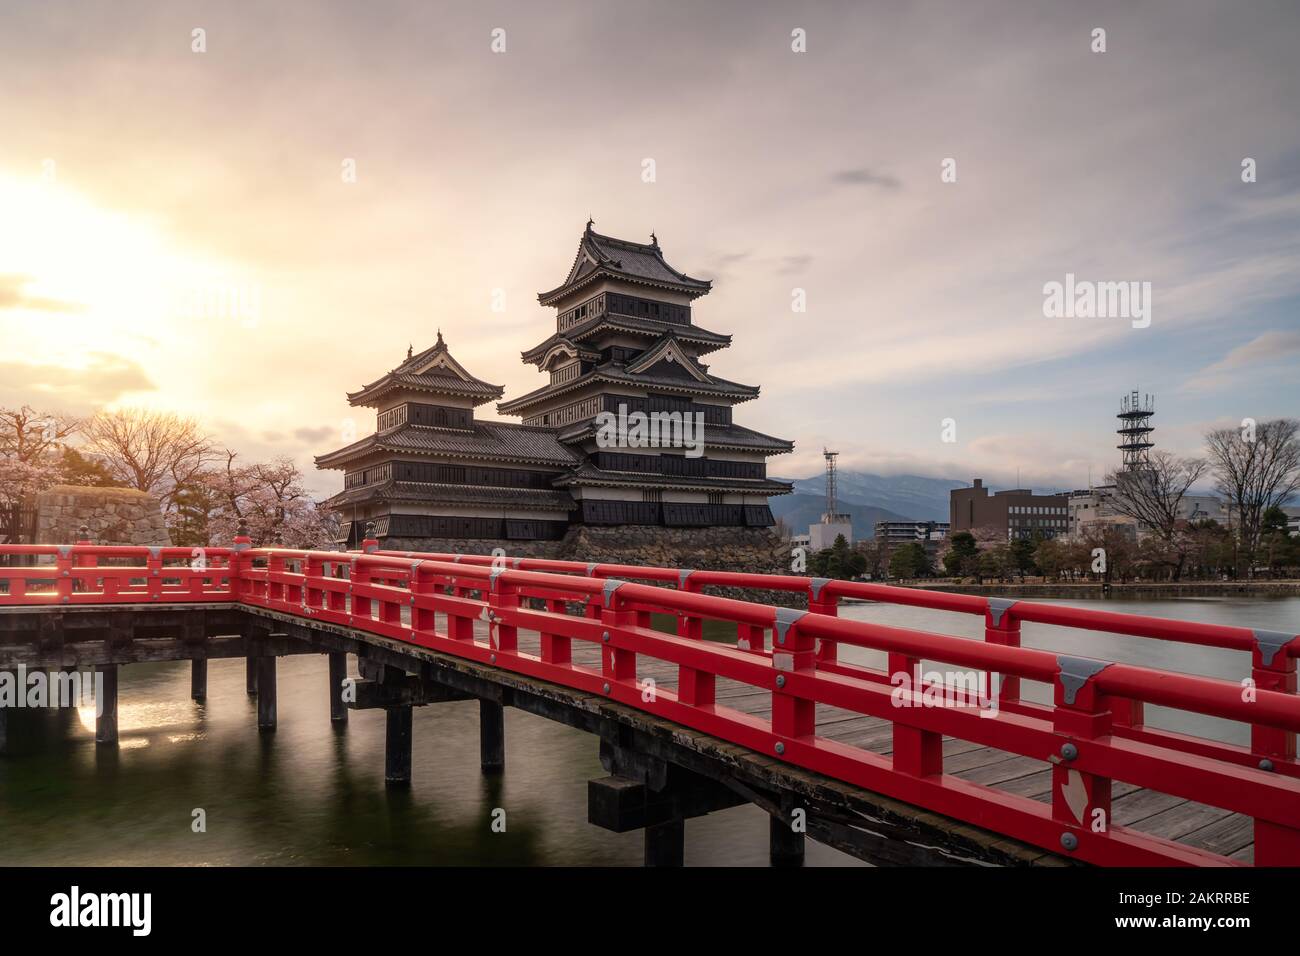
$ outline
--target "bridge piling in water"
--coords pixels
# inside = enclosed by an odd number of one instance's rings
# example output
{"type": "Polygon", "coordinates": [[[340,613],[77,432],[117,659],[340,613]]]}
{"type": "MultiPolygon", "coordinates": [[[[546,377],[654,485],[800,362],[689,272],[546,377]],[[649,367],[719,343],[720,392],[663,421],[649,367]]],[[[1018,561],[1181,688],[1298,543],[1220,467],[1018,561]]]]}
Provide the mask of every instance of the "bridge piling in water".
{"type": "Polygon", "coordinates": [[[95,739],[97,745],[118,745],[118,676],[119,664],[107,664],[96,667],[96,672],[101,682],[99,691],[103,699],[96,699],[97,710],[95,739]]]}
{"type": "Polygon", "coordinates": [[[409,705],[386,706],[385,761],[385,782],[387,786],[400,787],[409,786],[411,781],[413,732],[413,707],[409,705]]]}
{"type": "Polygon", "coordinates": [[[498,774],[504,772],[505,760],[504,704],[481,698],[479,702],[480,718],[480,752],[482,772],[486,774],[498,774]]]}
{"type": "Polygon", "coordinates": [[[779,815],[774,814],[769,816],[769,856],[771,865],[775,867],[799,867],[803,865],[805,857],[805,833],[795,831],[790,820],[779,815]]]}
{"type": "Polygon", "coordinates": [[[208,662],[206,658],[199,659],[197,658],[192,661],[191,678],[191,699],[197,702],[202,702],[206,700],[207,688],[208,662]]]}
{"type": "Polygon", "coordinates": [[[644,838],[644,864],[648,867],[680,867],[684,865],[685,821],[681,818],[676,818],[663,823],[646,827],[644,838]]]}
{"type": "Polygon", "coordinates": [[[328,656],[329,661],[328,668],[330,715],[331,722],[337,724],[345,724],[348,719],[348,710],[343,697],[344,683],[347,678],[347,654],[343,652],[331,652],[328,656]]]}
{"type": "Polygon", "coordinates": [[[257,700],[257,723],[259,732],[266,733],[275,732],[277,725],[277,696],[276,673],[276,657],[269,652],[256,658],[257,700]]]}

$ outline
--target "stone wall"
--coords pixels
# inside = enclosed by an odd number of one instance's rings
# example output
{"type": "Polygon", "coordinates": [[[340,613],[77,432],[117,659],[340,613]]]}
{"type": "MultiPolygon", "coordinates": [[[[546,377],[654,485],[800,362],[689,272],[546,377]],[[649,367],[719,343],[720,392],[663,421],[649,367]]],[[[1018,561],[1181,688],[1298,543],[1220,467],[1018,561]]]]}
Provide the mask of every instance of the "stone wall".
{"type": "Polygon", "coordinates": [[[78,531],[83,524],[89,527],[92,542],[100,544],[169,545],[170,541],[158,500],[147,493],[129,489],[57,485],[37,496],[37,543],[56,544],[75,543],[79,536],[78,531]]]}

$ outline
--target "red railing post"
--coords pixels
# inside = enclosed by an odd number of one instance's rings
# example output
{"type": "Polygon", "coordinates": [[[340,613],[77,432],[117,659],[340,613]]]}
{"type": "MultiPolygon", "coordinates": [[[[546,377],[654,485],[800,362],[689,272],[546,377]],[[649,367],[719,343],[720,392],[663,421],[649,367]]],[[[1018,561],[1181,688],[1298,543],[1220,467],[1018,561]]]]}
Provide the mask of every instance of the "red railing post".
{"type": "Polygon", "coordinates": [[[303,605],[313,610],[321,610],[325,605],[325,593],[321,586],[321,582],[324,572],[324,562],[322,558],[312,554],[306,554],[302,559],[301,565],[303,578],[301,591],[303,605]]]}
{"type": "Polygon", "coordinates": [[[283,603],[286,598],[286,589],[281,577],[286,571],[286,563],[285,558],[282,554],[273,551],[267,558],[267,583],[268,591],[267,596],[268,600],[274,603],[283,603]]]}
{"type": "MultiPolygon", "coordinates": [[[[602,595],[593,593],[587,596],[584,611],[585,616],[590,619],[599,619],[602,614],[602,595]]],[[[586,568],[587,576],[599,579],[603,577],[596,574],[597,563],[589,563],[586,568]]]]}
{"type": "Polygon", "coordinates": [[[895,771],[913,776],[924,777],[943,773],[942,734],[912,726],[902,719],[907,711],[924,705],[919,657],[891,651],[888,655],[888,672],[891,684],[908,690],[901,704],[896,693],[890,698],[900,712],[893,722],[893,744],[891,760],[895,771]]]}
{"type": "Polygon", "coordinates": [[[612,632],[618,628],[636,624],[637,611],[625,609],[616,591],[624,582],[613,579],[605,579],[604,588],[601,594],[601,621],[605,629],[602,635],[602,673],[606,680],[606,693],[610,693],[614,683],[636,683],[636,652],[630,649],[613,647],[612,632]]]}
{"type": "Polygon", "coordinates": [[[1052,755],[1052,818],[1063,827],[1059,840],[1061,848],[1069,853],[1075,851],[1083,840],[1094,834],[1108,835],[1112,824],[1112,782],[1110,778],[1076,769],[1073,764],[1093,740],[1110,734],[1112,724],[1111,701],[1098,691],[1094,677],[1108,666],[1109,662],[1058,655],[1059,669],[1054,691],[1053,729],[1060,741],[1058,752],[1052,755]]]}
{"type": "MultiPolygon", "coordinates": [[[[1015,601],[999,598],[987,598],[988,605],[985,615],[985,643],[1013,647],[1021,647],[1021,624],[1014,610],[1015,601]]],[[[990,695],[996,694],[996,700],[1000,703],[1020,703],[1020,677],[1003,675],[996,690],[992,687],[993,676],[990,672],[986,678],[989,682],[988,691],[990,695]]]]}
{"type": "MultiPolygon", "coordinates": [[[[1291,694],[1297,693],[1297,677],[1296,660],[1288,652],[1288,646],[1296,635],[1270,631],[1255,630],[1255,646],[1252,652],[1252,680],[1256,690],[1268,690],[1291,694]]],[[[1296,738],[1294,733],[1284,729],[1252,723],[1251,734],[1251,753],[1260,760],[1261,769],[1268,769],[1275,760],[1294,760],[1296,756],[1296,738]]]]}
{"type": "Polygon", "coordinates": [[[811,737],[815,732],[815,705],[813,700],[793,694],[787,687],[788,675],[811,674],[815,669],[815,638],[800,631],[799,620],[809,612],[779,606],[775,611],[773,622],[772,665],[776,672],[771,721],[773,734],[795,740],[811,737]]]}
{"type": "MultiPolygon", "coordinates": [[[[703,619],[697,616],[679,612],[677,619],[677,635],[693,639],[702,639],[703,619]]],[[[687,593],[700,593],[701,589],[691,580],[692,570],[684,569],[678,571],[679,577],[678,590],[687,593]]]]}
{"type": "MultiPolygon", "coordinates": [[[[572,663],[571,637],[543,631],[540,636],[541,656],[543,661],[554,664],[567,665],[572,663]]],[[[549,612],[553,614],[567,615],[567,602],[562,599],[553,599],[546,602],[549,612]]]]}
{"type": "Polygon", "coordinates": [[[359,619],[369,622],[372,618],[372,599],[368,596],[358,594],[358,588],[365,587],[371,583],[371,570],[359,561],[354,559],[351,564],[349,578],[351,583],[350,590],[350,615],[354,624],[359,619]]]}
{"type": "Polygon", "coordinates": [[[435,630],[435,609],[422,606],[426,598],[432,596],[436,590],[435,574],[432,570],[425,568],[423,561],[417,561],[413,566],[409,579],[409,586],[412,594],[411,601],[411,626],[416,635],[425,637],[434,636],[435,630]]]}
{"type": "Polygon", "coordinates": [[[57,575],[56,592],[60,603],[69,603],[73,592],[72,570],[74,562],[71,545],[60,545],[55,563],[57,575]]]}
{"type": "MultiPolygon", "coordinates": [[[[825,586],[830,582],[829,578],[810,578],[809,583],[808,605],[810,613],[834,617],[838,615],[838,598],[834,594],[825,594],[825,586]]],[[[818,664],[833,664],[837,662],[838,643],[830,640],[818,639],[816,646],[816,659],[818,664]]]]}
{"type": "MultiPolygon", "coordinates": [[[[97,567],[97,556],[90,554],[82,556],[74,555],[73,565],[85,568],[92,568],[97,567]]],[[[87,546],[92,544],[89,526],[83,523],[78,530],[78,539],[75,543],[80,546],[87,546]]],[[[78,588],[74,579],[74,590],[88,591],[97,590],[89,585],[94,582],[95,578],[90,578],[78,588]]]]}
{"type": "Polygon", "coordinates": [[[149,548],[149,554],[146,562],[147,588],[150,600],[160,600],[162,593],[162,573],[163,565],[160,547],[154,546],[149,548]]]}
{"type": "Polygon", "coordinates": [[[504,568],[495,568],[491,573],[489,580],[488,604],[489,640],[490,645],[494,650],[512,654],[517,653],[517,626],[504,623],[506,610],[513,612],[518,610],[520,600],[517,586],[501,579],[504,568]]]}
{"type": "Polygon", "coordinates": [[[229,563],[229,578],[231,595],[233,600],[238,601],[248,592],[248,583],[244,578],[244,573],[250,563],[246,552],[251,549],[252,543],[247,523],[241,519],[233,540],[229,563]]]}
{"type": "MultiPolygon", "coordinates": [[[[679,665],[678,688],[678,698],[680,702],[689,706],[702,707],[713,706],[716,702],[716,674],[683,665],[679,665]]],[[[698,616],[679,612],[677,622],[677,635],[694,640],[703,640],[703,619],[698,616]]],[[[691,580],[692,570],[679,570],[679,581],[678,590],[688,593],[700,593],[700,587],[691,580]]]]}

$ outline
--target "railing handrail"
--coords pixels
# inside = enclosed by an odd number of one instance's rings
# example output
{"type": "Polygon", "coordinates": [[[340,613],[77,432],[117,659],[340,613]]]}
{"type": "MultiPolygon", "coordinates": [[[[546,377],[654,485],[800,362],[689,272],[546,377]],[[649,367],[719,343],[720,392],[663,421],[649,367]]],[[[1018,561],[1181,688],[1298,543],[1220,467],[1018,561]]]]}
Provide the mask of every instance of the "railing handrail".
{"type": "MultiPolygon", "coordinates": [[[[721,586],[812,594],[814,587],[821,598],[851,598],[987,617],[991,610],[1025,622],[1079,628],[1247,652],[1255,650],[1258,633],[1269,629],[1185,621],[1151,616],[1039,603],[1023,599],[1005,600],[1005,606],[994,605],[988,597],[934,591],[890,585],[803,576],[703,570],[693,570],[689,575],[701,586],[721,586]]],[[[436,553],[422,556],[453,559],[469,564],[487,564],[504,561],[517,570],[549,570],[603,577],[618,577],[678,582],[681,569],[646,566],[595,563],[590,565],[569,561],[436,553]]],[[[1293,639],[1283,650],[1288,657],[1300,658],[1300,642],[1293,639]]],[[[390,556],[416,556],[419,552],[378,551],[372,554],[390,556]]]]}

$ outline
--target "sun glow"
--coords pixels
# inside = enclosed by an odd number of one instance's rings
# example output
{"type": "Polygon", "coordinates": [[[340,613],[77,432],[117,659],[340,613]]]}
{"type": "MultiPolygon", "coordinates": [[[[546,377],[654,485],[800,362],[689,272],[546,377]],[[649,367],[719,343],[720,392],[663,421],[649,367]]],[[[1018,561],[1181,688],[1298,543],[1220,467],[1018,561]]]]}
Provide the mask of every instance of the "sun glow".
{"type": "Polygon", "coordinates": [[[186,390],[172,391],[169,374],[184,375],[176,354],[195,350],[195,328],[235,307],[235,321],[248,314],[247,295],[231,294],[229,290],[249,287],[249,283],[230,280],[241,271],[212,257],[194,253],[170,235],[165,221],[114,211],[53,180],[21,179],[0,172],[0,328],[7,346],[2,361],[82,372],[142,368],[137,392],[123,395],[118,404],[152,404],[150,384],[170,408],[186,390]]]}

